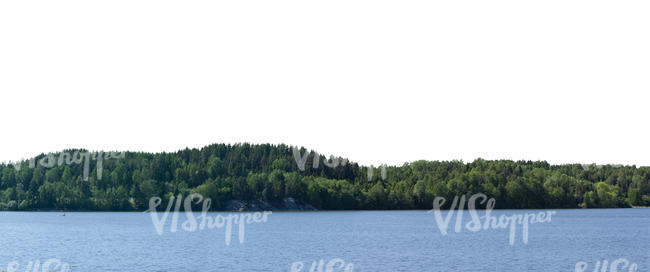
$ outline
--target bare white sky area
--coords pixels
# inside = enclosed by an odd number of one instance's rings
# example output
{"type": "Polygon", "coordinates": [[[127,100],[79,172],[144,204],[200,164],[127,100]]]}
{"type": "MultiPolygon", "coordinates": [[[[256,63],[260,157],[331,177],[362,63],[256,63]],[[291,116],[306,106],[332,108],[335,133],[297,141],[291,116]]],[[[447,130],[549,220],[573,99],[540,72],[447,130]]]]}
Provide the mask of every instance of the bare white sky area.
{"type": "Polygon", "coordinates": [[[326,155],[340,155],[364,164],[397,164],[420,159],[435,160],[514,159],[546,160],[552,163],[610,163],[650,165],[649,117],[650,63],[650,1],[577,1],[573,0],[509,1],[329,0],[325,1],[285,0],[212,1],[66,0],[62,1],[0,1],[0,83],[1,101],[0,160],[15,160],[67,148],[86,148],[92,150],[172,151],[222,142],[281,143],[304,146],[326,155]]]}

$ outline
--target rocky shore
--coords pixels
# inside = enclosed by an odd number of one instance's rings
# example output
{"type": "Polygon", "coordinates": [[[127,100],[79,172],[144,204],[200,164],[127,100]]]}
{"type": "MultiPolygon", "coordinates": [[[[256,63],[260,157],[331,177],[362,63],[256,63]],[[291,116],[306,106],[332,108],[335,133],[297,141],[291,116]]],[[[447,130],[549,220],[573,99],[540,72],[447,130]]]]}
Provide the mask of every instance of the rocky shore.
{"type": "Polygon", "coordinates": [[[293,198],[284,198],[282,202],[274,203],[270,203],[254,200],[250,201],[236,200],[231,200],[227,201],[224,207],[225,211],[317,211],[317,209],[308,203],[304,203],[293,198]]]}

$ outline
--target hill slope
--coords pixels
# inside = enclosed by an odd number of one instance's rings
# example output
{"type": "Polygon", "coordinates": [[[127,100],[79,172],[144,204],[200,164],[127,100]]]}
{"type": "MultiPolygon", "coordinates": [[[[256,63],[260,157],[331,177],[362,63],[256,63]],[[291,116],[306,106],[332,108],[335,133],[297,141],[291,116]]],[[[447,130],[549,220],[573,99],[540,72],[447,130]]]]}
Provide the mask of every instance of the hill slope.
{"type": "Polygon", "coordinates": [[[464,194],[483,193],[496,199],[496,208],[541,208],[622,207],[650,205],[650,168],[630,166],[622,167],[611,166],[551,165],[542,161],[488,161],[480,159],[470,163],[455,161],[418,161],[395,167],[386,167],[383,175],[381,169],[365,167],[342,159],[329,159],[303,149],[294,151],[290,146],[265,144],[253,145],[244,143],[235,145],[215,144],[198,149],[186,149],[171,153],[89,153],[84,150],[67,150],[54,154],[43,154],[29,160],[13,164],[0,164],[0,210],[50,210],[55,209],[117,211],[147,210],[150,197],[159,196],[165,199],[178,194],[186,195],[196,192],[212,199],[212,208],[219,210],[230,200],[247,200],[268,203],[280,203],[289,197],[320,209],[430,209],[434,196],[443,196],[450,200],[464,194]]]}

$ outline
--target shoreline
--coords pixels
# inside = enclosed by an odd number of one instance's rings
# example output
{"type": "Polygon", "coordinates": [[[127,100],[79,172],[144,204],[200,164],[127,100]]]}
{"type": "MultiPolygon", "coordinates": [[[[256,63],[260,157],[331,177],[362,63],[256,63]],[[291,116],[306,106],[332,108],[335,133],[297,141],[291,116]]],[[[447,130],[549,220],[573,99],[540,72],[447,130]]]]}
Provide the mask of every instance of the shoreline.
{"type": "MultiPolygon", "coordinates": [[[[335,212],[374,212],[397,211],[420,211],[427,212],[432,209],[393,209],[371,210],[357,209],[359,210],[266,210],[276,213],[302,213],[335,212]]],[[[0,213],[5,212],[20,213],[18,212],[27,213],[148,213],[148,211],[105,211],[83,210],[70,210],[66,211],[50,210],[36,210],[12,211],[6,210],[8,211],[0,211],[0,213]]],[[[493,211],[535,211],[558,210],[608,210],[641,209],[650,209],[650,206],[640,206],[636,207],[610,208],[550,208],[528,209],[493,209],[493,211]]],[[[219,210],[215,211],[208,211],[208,213],[243,213],[258,212],[261,210],[228,211],[230,210],[219,210]]],[[[452,209],[441,209],[441,211],[449,211],[452,209]]],[[[485,209],[475,209],[478,211],[482,211],[485,209]]],[[[184,210],[180,210],[179,213],[184,213],[184,210]]],[[[196,213],[201,211],[192,211],[196,213]]]]}

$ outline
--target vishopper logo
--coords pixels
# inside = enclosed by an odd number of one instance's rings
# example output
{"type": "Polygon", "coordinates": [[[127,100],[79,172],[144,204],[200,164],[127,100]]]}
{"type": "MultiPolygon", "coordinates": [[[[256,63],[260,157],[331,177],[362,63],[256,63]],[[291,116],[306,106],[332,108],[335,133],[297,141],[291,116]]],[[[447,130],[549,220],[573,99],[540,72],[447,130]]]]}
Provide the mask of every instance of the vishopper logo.
{"type": "Polygon", "coordinates": [[[611,262],[611,264],[606,260],[601,261],[599,260],[595,262],[593,270],[589,270],[590,266],[587,262],[581,261],[575,264],[575,272],[584,272],[588,271],[601,272],[609,272],[626,271],[625,268],[629,272],[634,272],[638,271],[638,266],[636,263],[632,263],[628,260],[624,258],[620,258],[611,262]]]}
{"type": "MultiPolygon", "coordinates": [[[[494,229],[502,229],[509,228],[509,244],[514,245],[517,226],[522,225],[522,237],[524,244],[528,244],[529,224],[544,223],[550,223],[553,215],[557,213],[553,211],[540,212],[537,214],[533,213],[515,214],[510,216],[502,215],[498,218],[491,215],[492,210],[495,206],[496,200],[493,198],[488,199],[485,194],[479,193],[471,196],[467,202],[469,214],[472,219],[464,225],[468,231],[477,232],[481,230],[494,229]],[[484,216],[479,216],[476,210],[476,200],[481,199],[480,204],[485,205],[486,209],[484,216]]],[[[436,197],[433,201],[433,209],[427,212],[429,213],[433,212],[437,226],[443,236],[447,235],[450,221],[457,211],[459,211],[456,217],[454,232],[458,233],[462,230],[463,210],[465,206],[466,196],[462,195],[459,202],[458,196],[455,196],[447,215],[443,218],[441,209],[446,201],[444,197],[436,197]]]]}
{"type": "MultiPolygon", "coordinates": [[[[310,153],[314,154],[313,155],[312,167],[315,169],[319,168],[320,164],[320,154],[313,152],[305,152],[305,155],[301,154],[300,149],[296,147],[292,147],[292,150],[300,171],[305,171],[306,163],[310,153]]],[[[330,168],[335,168],[339,166],[339,165],[344,166],[348,163],[347,159],[336,158],[332,155],[329,160],[324,160],[323,163],[326,166],[330,168]]]]}
{"type": "MultiPolygon", "coordinates": [[[[76,151],[72,153],[63,151],[57,157],[54,153],[49,153],[37,161],[36,156],[28,161],[28,167],[31,169],[36,168],[37,164],[45,168],[50,168],[57,166],[79,164],[83,163],[83,180],[88,181],[90,169],[90,160],[96,160],[96,173],[98,181],[102,179],[103,169],[103,161],[107,159],[121,159],[125,157],[125,152],[82,152],[76,151]]],[[[20,171],[22,169],[22,165],[25,161],[14,162],[16,163],[11,163],[16,171],[20,171]]]]}
{"type": "MultiPolygon", "coordinates": [[[[41,263],[40,260],[26,262],[25,266],[21,266],[21,262],[15,261],[11,262],[7,265],[6,272],[18,272],[22,271],[27,272],[57,272],[55,271],[63,272],[67,272],[71,271],[69,264],[61,261],[62,260],[52,258],[45,261],[46,262],[41,263]]],[[[1,272],[5,270],[0,269],[1,272]]]]}
{"type": "Polygon", "coordinates": [[[619,168],[624,167],[624,165],[618,164],[599,165],[595,164],[581,164],[583,170],[588,171],[591,169],[601,169],[605,166],[609,166],[613,168],[619,168]]]}
{"type": "MultiPolygon", "coordinates": [[[[336,258],[328,261],[326,265],[325,260],[321,259],[320,261],[313,261],[308,271],[311,272],[330,272],[339,271],[348,272],[352,272],[354,268],[354,263],[347,263],[342,259],[336,258]]],[[[303,268],[306,268],[304,263],[302,261],[298,261],[291,264],[291,272],[299,272],[303,271],[303,268]]]]}
{"type": "MultiPolygon", "coordinates": [[[[380,168],[381,178],[382,180],[386,180],[386,175],[387,177],[386,170],[386,164],[383,164],[379,166],[380,168]]],[[[375,166],[371,165],[368,168],[367,175],[368,181],[372,181],[373,174],[374,170],[373,171],[374,167],[375,166]]]]}
{"type": "Polygon", "coordinates": [[[155,230],[158,235],[163,235],[167,219],[171,211],[172,204],[174,206],[169,231],[173,233],[177,232],[179,225],[180,206],[182,202],[186,217],[186,220],[180,225],[184,231],[193,232],[206,229],[211,229],[216,228],[220,229],[225,227],[225,244],[230,246],[232,233],[233,225],[237,224],[238,232],[238,238],[241,245],[244,241],[245,237],[245,224],[258,223],[265,223],[272,212],[268,211],[251,213],[230,213],[225,216],[219,214],[213,217],[208,216],[211,203],[211,198],[205,198],[199,194],[195,193],[188,196],[183,200],[182,195],[170,198],[165,211],[162,217],[158,217],[157,207],[161,205],[162,201],[161,197],[151,197],[149,203],[149,208],[146,212],[150,213],[155,230]],[[192,210],[192,204],[202,204],[201,216],[196,217],[192,210]]]}
{"type": "MultiPolygon", "coordinates": [[[[293,154],[297,164],[300,171],[305,171],[306,167],[307,160],[310,154],[312,154],[312,168],[317,170],[320,166],[320,154],[315,152],[307,152],[306,149],[304,154],[302,154],[300,149],[296,147],[292,147],[293,154]]],[[[339,166],[344,166],[348,163],[348,159],[337,158],[331,155],[329,159],[323,160],[323,164],[327,167],[331,168],[335,168],[339,166]]],[[[374,172],[374,166],[372,165],[367,168],[367,174],[368,182],[372,180],[374,172]]],[[[379,165],[382,180],[386,180],[386,164],[379,165]]]]}

